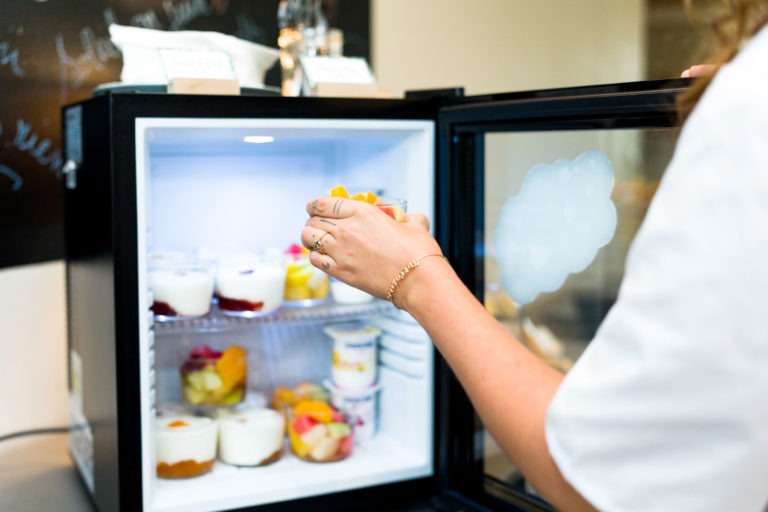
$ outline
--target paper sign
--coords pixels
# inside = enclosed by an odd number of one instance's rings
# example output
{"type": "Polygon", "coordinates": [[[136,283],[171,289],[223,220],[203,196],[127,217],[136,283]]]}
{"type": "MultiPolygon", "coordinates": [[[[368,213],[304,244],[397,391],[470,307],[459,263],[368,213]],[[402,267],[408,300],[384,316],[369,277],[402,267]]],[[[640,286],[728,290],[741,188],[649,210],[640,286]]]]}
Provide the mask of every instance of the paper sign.
{"type": "Polygon", "coordinates": [[[301,57],[301,65],[305,75],[305,81],[310,88],[314,88],[319,83],[354,84],[372,84],[376,81],[366,61],[362,58],[340,57],[322,57],[301,57]]]}
{"type": "Polygon", "coordinates": [[[223,51],[211,50],[159,49],[159,52],[167,81],[180,77],[191,78],[236,79],[234,71],[229,54],[223,51]]]}

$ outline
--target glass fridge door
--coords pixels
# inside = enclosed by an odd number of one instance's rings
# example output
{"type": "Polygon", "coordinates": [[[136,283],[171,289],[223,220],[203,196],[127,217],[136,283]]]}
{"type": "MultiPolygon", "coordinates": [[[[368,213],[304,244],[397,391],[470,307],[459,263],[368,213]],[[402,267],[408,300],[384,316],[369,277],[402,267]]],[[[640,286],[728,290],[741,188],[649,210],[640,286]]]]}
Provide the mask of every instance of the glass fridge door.
{"type": "MultiPolygon", "coordinates": [[[[648,208],[673,149],[676,133],[675,97],[687,84],[681,80],[670,83],[650,82],[522,94],[497,101],[443,109],[439,122],[440,232],[451,261],[465,283],[485,305],[488,311],[525,345],[547,363],[566,373],[576,362],[614,302],[622,279],[626,254],[648,208]]],[[[487,433],[486,430],[447,368],[446,380],[453,393],[441,414],[446,425],[445,476],[448,488],[493,510],[551,510],[487,433]]]]}

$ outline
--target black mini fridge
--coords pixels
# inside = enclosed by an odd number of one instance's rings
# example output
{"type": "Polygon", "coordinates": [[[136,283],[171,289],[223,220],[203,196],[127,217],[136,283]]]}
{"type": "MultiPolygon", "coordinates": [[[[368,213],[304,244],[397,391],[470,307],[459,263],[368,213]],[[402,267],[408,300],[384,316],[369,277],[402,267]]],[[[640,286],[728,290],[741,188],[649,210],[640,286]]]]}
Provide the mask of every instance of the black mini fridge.
{"type": "Polygon", "coordinates": [[[419,324],[386,301],[360,295],[301,264],[300,232],[306,220],[305,202],[342,184],[348,192],[408,199],[407,211],[428,214],[435,236],[453,267],[486,308],[537,355],[567,373],[612,305],[621,279],[625,255],[671,154],[676,134],[675,98],[688,84],[684,80],[613,84],[467,97],[440,91],[417,91],[402,99],[353,99],[180,95],[133,91],[110,91],[62,109],[65,147],[64,190],[71,424],[70,453],[98,511],[339,510],[551,510],[488,436],[465,394],[419,324]],[[615,228],[584,267],[569,273],[562,282],[521,302],[505,287],[504,262],[497,249],[509,201],[519,196],[527,174],[533,167],[577,160],[582,154],[597,155],[612,165],[612,186],[608,199],[615,213],[615,228]],[[334,414],[348,414],[333,388],[345,376],[337,332],[372,335],[366,374],[353,374],[372,395],[346,431],[321,425],[329,403],[334,414]],[[240,297],[233,308],[224,263],[231,256],[258,255],[257,266],[232,273],[244,283],[278,260],[275,301],[240,297]],[[299,388],[315,393],[311,428],[320,421],[325,449],[292,419],[299,388]],[[201,263],[206,267],[198,284],[162,281],[160,276],[187,277],[195,271],[174,266],[201,263]],[[248,415],[266,409],[279,412],[278,427],[248,415]],[[224,425],[233,418],[252,430],[231,434],[224,425]],[[203,310],[190,305],[204,287],[203,310]],[[202,360],[211,357],[213,370],[204,375],[202,360]]]}

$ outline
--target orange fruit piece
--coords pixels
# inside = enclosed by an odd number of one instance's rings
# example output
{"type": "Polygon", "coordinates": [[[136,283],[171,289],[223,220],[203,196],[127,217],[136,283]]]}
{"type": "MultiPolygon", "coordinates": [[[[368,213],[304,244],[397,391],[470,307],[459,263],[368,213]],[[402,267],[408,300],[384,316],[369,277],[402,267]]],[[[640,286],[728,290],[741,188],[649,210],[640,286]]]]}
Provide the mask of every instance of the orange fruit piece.
{"type": "Polygon", "coordinates": [[[351,199],[365,202],[370,204],[374,204],[378,201],[378,197],[373,193],[369,191],[365,191],[367,192],[362,192],[354,194],[351,199]]]}
{"type": "Polygon", "coordinates": [[[273,393],[273,398],[272,405],[274,409],[280,410],[284,407],[292,403],[294,399],[295,395],[293,391],[289,388],[284,386],[278,386],[273,393]]]}
{"type": "Polygon", "coordinates": [[[331,197],[349,198],[350,197],[348,192],[346,188],[342,185],[337,185],[331,189],[330,194],[331,197]]]}
{"type": "Polygon", "coordinates": [[[184,427],[189,426],[189,424],[183,420],[179,420],[177,419],[167,424],[167,427],[171,428],[178,427],[184,427]]]}
{"type": "Polygon", "coordinates": [[[242,347],[236,346],[230,346],[224,351],[222,355],[216,363],[216,370],[223,382],[223,388],[230,389],[245,380],[247,371],[247,357],[246,352],[242,347]]]}
{"type": "Polygon", "coordinates": [[[309,416],[319,422],[326,423],[333,421],[333,410],[330,405],[324,402],[316,400],[303,400],[296,404],[293,409],[295,416],[305,415],[309,416]]]}

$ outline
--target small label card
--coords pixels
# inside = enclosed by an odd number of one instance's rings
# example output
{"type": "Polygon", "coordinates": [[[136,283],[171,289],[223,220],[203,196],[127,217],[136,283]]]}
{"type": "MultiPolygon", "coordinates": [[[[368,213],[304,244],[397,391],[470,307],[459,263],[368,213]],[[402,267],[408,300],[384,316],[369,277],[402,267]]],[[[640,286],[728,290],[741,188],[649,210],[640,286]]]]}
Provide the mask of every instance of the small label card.
{"type": "Polygon", "coordinates": [[[215,50],[200,50],[172,49],[168,48],[159,50],[167,81],[177,78],[197,78],[233,80],[237,78],[229,54],[223,51],[215,50]]]}
{"type": "Polygon", "coordinates": [[[376,81],[367,63],[363,58],[351,57],[337,57],[317,56],[315,57],[301,57],[301,66],[304,76],[304,87],[306,95],[325,95],[320,91],[327,91],[327,95],[336,95],[331,91],[337,91],[344,95],[363,95],[368,96],[376,92],[376,81]]]}

